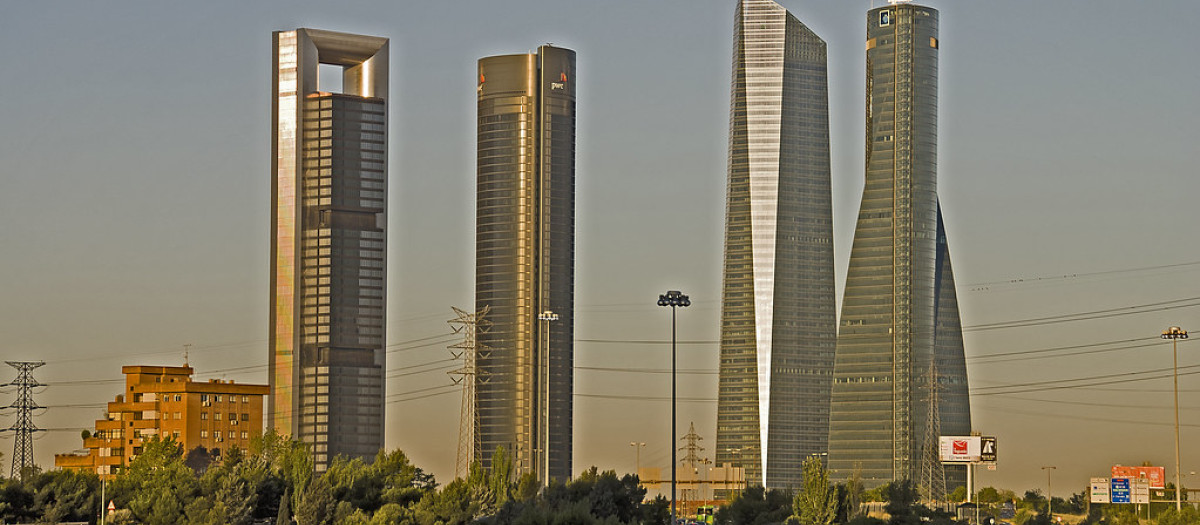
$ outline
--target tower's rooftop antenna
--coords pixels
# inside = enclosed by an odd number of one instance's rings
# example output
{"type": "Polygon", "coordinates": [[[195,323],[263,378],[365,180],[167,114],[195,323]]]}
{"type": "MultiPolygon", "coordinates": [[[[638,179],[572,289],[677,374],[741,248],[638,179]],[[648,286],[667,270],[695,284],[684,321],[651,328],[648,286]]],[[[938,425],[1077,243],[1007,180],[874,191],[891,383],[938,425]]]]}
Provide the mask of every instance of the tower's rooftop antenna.
{"type": "Polygon", "coordinates": [[[888,3],[891,4],[909,3],[913,0],[888,0],[888,3]]]}

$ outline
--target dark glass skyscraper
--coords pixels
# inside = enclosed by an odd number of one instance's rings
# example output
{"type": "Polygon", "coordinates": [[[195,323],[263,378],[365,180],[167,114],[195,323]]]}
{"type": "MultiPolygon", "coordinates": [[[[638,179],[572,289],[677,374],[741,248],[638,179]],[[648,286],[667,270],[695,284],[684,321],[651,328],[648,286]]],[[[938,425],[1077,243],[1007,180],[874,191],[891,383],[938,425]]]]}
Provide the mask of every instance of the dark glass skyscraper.
{"type": "Polygon", "coordinates": [[[478,112],[476,245],[476,308],[489,307],[490,330],[477,334],[477,342],[485,348],[477,358],[476,409],[478,440],[484,465],[489,465],[497,447],[504,447],[514,459],[518,472],[535,472],[539,480],[570,478],[572,465],[575,130],[575,52],[545,44],[536,53],[487,57],[478,62],[478,112]]]}
{"type": "Polygon", "coordinates": [[[388,39],[309,29],[274,32],[272,92],[272,228],[269,380],[271,392],[267,425],[312,446],[316,468],[323,471],[335,454],[372,459],[383,445],[383,422],[387,153],[388,39]],[[343,93],[320,92],[318,88],[318,64],[341,65],[343,93]]]}
{"type": "MultiPolygon", "coordinates": [[[[843,480],[857,470],[868,488],[896,479],[923,480],[939,469],[935,452],[937,435],[966,435],[971,429],[961,329],[947,245],[937,195],[937,162],[938,12],[931,8],[905,2],[870,10],[867,21],[866,146],[866,177],[844,293],[831,401],[829,466],[843,480]]],[[[959,483],[963,471],[947,468],[949,487],[959,483]]]]}
{"type": "Polygon", "coordinates": [[[747,482],[780,488],[800,486],[804,458],[827,451],[829,398],[836,334],[826,55],[826,43],[780,5],[770,0],[740,0],[735,17],[735,27],[722,308],[722,320],[716,453],[717,463],[746,468],[747,482]]]}

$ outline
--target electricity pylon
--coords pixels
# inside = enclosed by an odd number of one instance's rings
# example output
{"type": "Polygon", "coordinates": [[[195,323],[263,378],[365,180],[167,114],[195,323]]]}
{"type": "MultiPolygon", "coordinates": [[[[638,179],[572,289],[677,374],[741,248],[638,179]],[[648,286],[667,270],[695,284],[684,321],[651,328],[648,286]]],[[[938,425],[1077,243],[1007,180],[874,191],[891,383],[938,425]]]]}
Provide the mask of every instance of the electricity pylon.
{"type": "Polygon", "coordinates": [[[44,408],[34,401],[32,396],[34,387],[46,386],[38,382],[32,375],[33,370],[45,364],[43,361],[29,362],[7,361],[6,363],[18,371],[18,377],[13,381],[0,386],[18,386],[17,399],[13,404],[2,408],[17,410],[17,418],[13,425],[5,430],[15,432],[15,438],[10,477],[20,477],[23,481],[30,467],[35,466],[33,448],[33,434],[45,430],[37,428],[32,419],[34,410],[44,408]]]}
{"type": "Polygon", "coordinates": [[[479,370],[477,364],[478,359],[482,357],[486,358],[489,352],[487,347],[478,342],[477,334],[486,333],[491,326],[491,322],[484,319],[490,308],[485,306],[477,312],[471,313],[452,306],[457,318],[448,321],[451,325],[454,333],[463,335],[463,340],[449,347],[454,359],[462,361],[462,366],[448,373],[454,383],[462,386],[462,395],[456,466],[456,476],[462,478],[467,478],[469,468],[480,452],[480,444],[477,428],[477,414],[475,409],[476,385],[477,381],[487,383],[486,373],[479,370]]]}

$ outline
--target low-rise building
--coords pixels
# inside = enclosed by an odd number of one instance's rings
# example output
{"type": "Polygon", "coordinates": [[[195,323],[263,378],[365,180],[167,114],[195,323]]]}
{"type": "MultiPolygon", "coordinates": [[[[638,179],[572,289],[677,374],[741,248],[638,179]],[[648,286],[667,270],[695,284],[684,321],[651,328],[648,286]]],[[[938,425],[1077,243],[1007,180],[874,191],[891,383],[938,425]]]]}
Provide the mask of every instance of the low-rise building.
{"type": "Polygon", "coordinates": [[[185,452],[202,447],[213,457],[217,458],[234,446],[247,450],[252,439],[263,434],[263,402],[270,389],[267,385],[241,384],[230,381],[212,379],[206,382],[191,381],[193,370],[190,366],[178,367],[156,366],[126,366],[121,369],[126,378],[124,392],[108,403],[106,418],[95,421],[95,431],[83,440],[87,454],[63,454],[55,456],[55,467],[67,469],[92,470],[104,476],[115,475],[139,454],[145,441],[157,436],[164,438],[171,437],[182,446],[185,452]]]}

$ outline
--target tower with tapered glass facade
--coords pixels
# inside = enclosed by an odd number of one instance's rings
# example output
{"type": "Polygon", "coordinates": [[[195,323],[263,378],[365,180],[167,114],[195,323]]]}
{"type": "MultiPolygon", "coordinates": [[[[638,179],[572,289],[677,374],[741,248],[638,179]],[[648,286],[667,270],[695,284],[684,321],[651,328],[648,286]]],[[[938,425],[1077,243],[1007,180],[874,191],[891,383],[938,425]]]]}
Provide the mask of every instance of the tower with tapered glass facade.
{"type": "Polygon", "coordinates": [[[476,361],[476,438],[485,467],[499,446],[507,450],[518,473],[534,473],[539,481],[569,479],[572,465],[575,130],[575,52],[545,44],[535,53],[486,57],[478,62],[476,249],[476,276],[475,299],[477,309],[487,308],[491,328],[477,334],[477,344],[483,349],[476,361]]]}
{"type": "MultiPolygon", "coordinates": [[[[937,192],[938,11],[901,1],[868,12],[866,48],[866,165],[865,181],[843,297],[831,400],[829,466],[841,480],[857,472],[868,488],[902,478],[922,483],[932,475],[943,476],[932,452],[937,435],[967,435],[971,430],[963,344],[952,271],[937,192]]],[[[965,479],[965,470],[945,467],[946,488],[951,490],[965,479]]]]}
{"type": "Polygon", "coordinates": [[[716,463],[745,468],[747,482],[774,488],[796,487],[800,485],[804,458],[827,451],[828,406],[836,333],[826,53],[826,43],[782,6],[770,0],[740,0],[735,16],[735,27],[722,302],[716,463]]]}
{"type": "Polygon", "coordinates": [[[272,114],[272,215],[270,333],[268,427],[311,445],[317,471],[324,470],[335,455],[372,459],[383,445],[385,349],[384,344],[386,246],[388,39],[303,28],[273,33],[272,114]],[[340,71],[342,90],[339,94],[319,90],[320,65],[334,66],[326,71],[340,71]]]}

